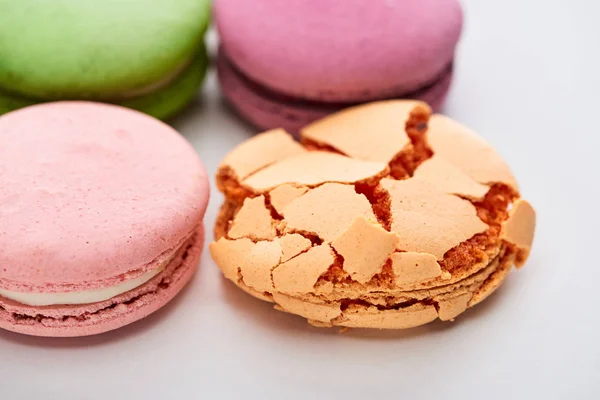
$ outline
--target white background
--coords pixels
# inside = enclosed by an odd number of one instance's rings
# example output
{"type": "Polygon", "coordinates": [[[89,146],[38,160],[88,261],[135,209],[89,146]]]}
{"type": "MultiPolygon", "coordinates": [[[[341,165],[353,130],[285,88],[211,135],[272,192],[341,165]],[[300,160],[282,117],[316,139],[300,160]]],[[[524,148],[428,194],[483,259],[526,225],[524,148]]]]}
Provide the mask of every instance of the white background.
{"type": "MultiPolygon", "coordinates": [[[[234,399],[339,399],[397,398],[402,399],[600,399],[600,317],[596,307],[600,267],[596,253],[598,246],[600,162],[598,158],[599,128],[593,121],[600,115],[598,93],[600,86],[600,9],[598,1],[497,1],[465,0],[466,25],[457,57],[455,82],[445,112],[476,130],[496,146],[515,171],[524,195],[538,210],[538,224],[532,256],[524,269],[512,272],[502,288],[484,303],[460,316],[455,323],[436,323],[400,332],[353,330],[346,333],[309,327],[303,319],[273,310],[269,304],[253,299],[222,279],[207,251],[203,256],[199,272],[184,292],[172,303],[146,320],[104,335],[75,339],[39,339],[0,331],[0,400],[40,399],[234,399]]],[[[225,153],[254,131],[230,113],[223,103],[212,71],[197,103],[173,123],[196,147],[212,176],[225,153]]],[[[212,228],[222,196],[214,189],[206,217],[207,227],[212,228]]]]}

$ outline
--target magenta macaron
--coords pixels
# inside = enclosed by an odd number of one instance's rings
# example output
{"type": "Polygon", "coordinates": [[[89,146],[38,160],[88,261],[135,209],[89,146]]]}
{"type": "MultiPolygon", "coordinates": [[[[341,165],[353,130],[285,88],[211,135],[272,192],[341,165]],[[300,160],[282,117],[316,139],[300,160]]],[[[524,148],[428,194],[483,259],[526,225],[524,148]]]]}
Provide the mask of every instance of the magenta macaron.
{"type": "Polygon", "coordinates": [[[208,201],[209,187],[205,169],[192,147],[173,129],[156,119],[132,110],[110,105],[85,102],[57,102],[29,107],[0,116],[0,328],[31,335],[60,337],[92,335],[115,329],[140,319],[159,309],[175,296],[192,277],[199,261],[204,239],[203,218],[208,201]]]}
{"type": "Polygon", "coordinates": [[[260,0],[216,0],[214,4],[215,19],[221,43],[217,63],[220,83],[226,97],[236,110],[251,123],[262,129],[281,127],[294,132],[304,125],[336,110],[362,102],[395,98],[410,98],[426,101],[435,109],[439,109],[450,87],[455,49],[462,29],[462,10],[458,0],[388,0],[384,1],[360,0],[290,0],[282,1],[260,0]]]}

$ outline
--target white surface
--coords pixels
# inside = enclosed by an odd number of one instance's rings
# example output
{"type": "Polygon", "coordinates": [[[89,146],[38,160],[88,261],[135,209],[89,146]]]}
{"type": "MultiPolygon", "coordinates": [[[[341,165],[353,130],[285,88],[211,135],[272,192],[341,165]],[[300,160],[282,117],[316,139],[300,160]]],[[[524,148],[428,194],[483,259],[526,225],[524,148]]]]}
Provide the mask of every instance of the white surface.
{"type": "MultiPolygon", "coordinates": [[[[455,83],[445,112],[481,133],[506,157],[518,177],[524,196],[536,206],[539,220],[532,256],[524,269],[512,272],[504,286],[484,303],[460,316],[455,323],[438,323],[397,333],[355,330],[346,333],[309,327],[303,319],[281,313],[224,282],[207,252],[203,257],[201,267],[191,285],[168,307],[145,320],[121,330],[90,338],[51,340],[0,332],[0,400],[42,399],[235,399],[339,399],[399,398],[404,399],[598,399],[600,395],[600,318],[595,306],[600,269],[594,250],[598,248],[599,159],[596,152],[600,143],[598,127],[590,123],[598,113],[600,54],[599,2],[592,1],[466,1],[466,27],[458,56],[455,83]]],[[[173,123],[195,145],[212,175],[226,151],[249,136],[252,130],[229,113],[221,101],[212,72],[201,101],[173,123]]],[[[211,228],[222,196],[214,190],[205,222],[211,228]]]]}

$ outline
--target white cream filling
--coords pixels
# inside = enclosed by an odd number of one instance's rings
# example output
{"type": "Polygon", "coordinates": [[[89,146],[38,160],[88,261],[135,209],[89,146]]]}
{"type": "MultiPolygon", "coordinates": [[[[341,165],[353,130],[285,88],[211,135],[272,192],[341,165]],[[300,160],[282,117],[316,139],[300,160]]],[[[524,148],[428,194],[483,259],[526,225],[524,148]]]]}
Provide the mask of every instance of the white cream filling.
{"type": "Polygon", "coordinates": [[[25,305],[34,306],[63,305],[76,305],[93,303],[107,300],[136,288],[142,285],[164,270],[171,260],[167,260],[158,267],[148,271],[136,278],[111,286],[92,290],[73,292],[41,293],[29,293],[0,289],[0,296],[20,303],[25,305]]]}

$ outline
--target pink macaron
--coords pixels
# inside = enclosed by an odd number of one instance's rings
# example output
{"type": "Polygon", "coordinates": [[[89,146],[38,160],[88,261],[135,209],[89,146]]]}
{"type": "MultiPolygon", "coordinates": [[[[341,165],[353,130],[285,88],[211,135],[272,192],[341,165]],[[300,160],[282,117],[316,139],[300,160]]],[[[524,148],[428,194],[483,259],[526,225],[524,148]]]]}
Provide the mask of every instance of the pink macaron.
{"type": "Polygon", "coordinates": [[[206,172],[194,149],[171,127],[147,115],[116,106],[86,102],[57,102],[29,107],[0,116],[0,328],[31,335],[60,337],[93,335],[118,328],[142,318],[157,310],[173,298],[191,278],[198,264],[204,241],[203,217],[208,203],[209,187],[206,172]]]}
{"type": "Polygon", "coordinates": [[[254,125],[262,129],[281,127],[294,132],[302,126],[338,109],[363,102],[395,98],[409,98],[427,101],[435,110],[440,108],[450,86],[455,49],[462,29],[462,10],[458,0],[388,0],[382,1],[360,0],[289,0],[285,1],[257,0],[216,0],[214,6],[215,18],[221,42],[217,64],[220,82],[225,95],[236,110],[254,125]]]}

